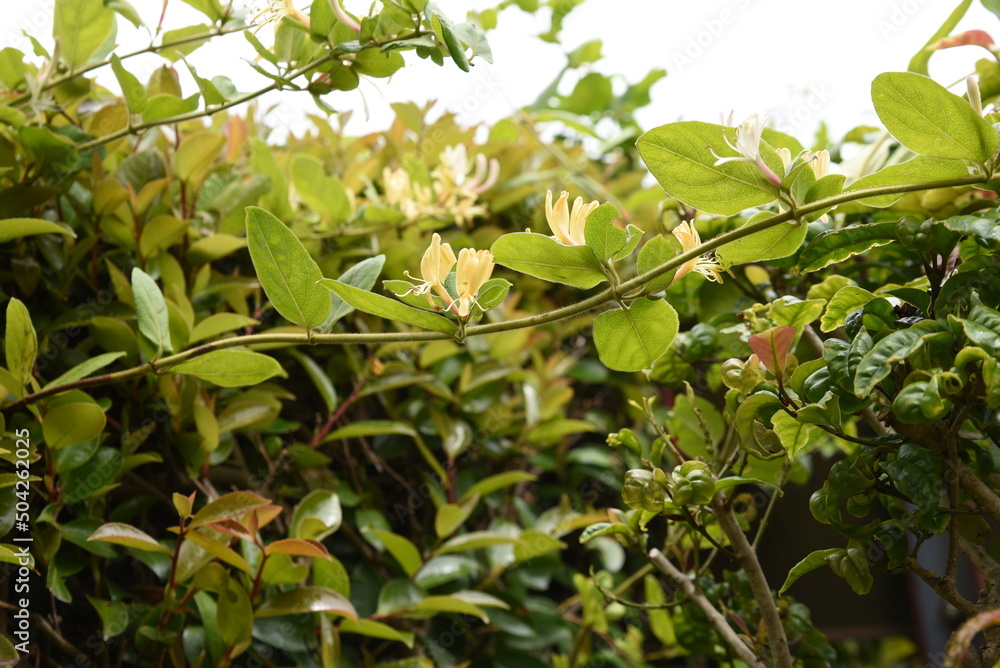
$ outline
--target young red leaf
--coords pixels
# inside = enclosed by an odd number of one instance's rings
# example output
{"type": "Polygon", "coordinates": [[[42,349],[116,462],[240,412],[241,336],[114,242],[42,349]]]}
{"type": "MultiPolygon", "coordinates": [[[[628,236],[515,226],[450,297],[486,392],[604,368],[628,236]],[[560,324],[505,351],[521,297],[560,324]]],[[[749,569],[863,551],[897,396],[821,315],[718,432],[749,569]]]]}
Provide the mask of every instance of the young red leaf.
{"type": "Polygon", "coordinates": [[[785,366],[785,361],[797,332],[795,327],[787,325],[781,325],[751,336],[748,343],[751,349],[758,357],[767,370],[776,376],[780,376],[785,366]]]}

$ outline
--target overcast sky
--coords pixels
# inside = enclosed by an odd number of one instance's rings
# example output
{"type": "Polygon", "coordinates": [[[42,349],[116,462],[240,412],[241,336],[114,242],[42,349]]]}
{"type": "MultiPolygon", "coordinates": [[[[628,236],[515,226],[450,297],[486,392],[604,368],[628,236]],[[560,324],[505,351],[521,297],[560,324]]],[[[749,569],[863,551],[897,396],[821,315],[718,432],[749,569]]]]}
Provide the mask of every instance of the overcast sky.
{"type": "MultiPolygon", "coordinates": [[[[717,122],[721,112],[735,111],[738,119],[756,112],[769,114],[775,127],[809,140],[820,120],[826,120],[837,135],[860,123],[877,123],[869,98],[870,81],[881,71],[904,70],[910,58],[955,7],[953,0],[840,0],[836,3],[802,0],[588,0],[566,20],[561,45],[548,44],[532,37],[549,28],[546,11],[532,17],[513,7],[500,14],[498,28],[489,33],[495,64],[480,63],[467,75],[448,62],[441,68],[406,53],[409,65],[390,80],[365,81],[357,91],[331,95],[326,99],[338,110],[356,110],[347,127],[353,134],[383,128],[393,118],[389,102],[439,100],[439,108],[457,111],[466,123],[491,122],[508,115],[512,108],[532,102],[565,63],[562,53],[590,39],[604,39],[604,58],[594,66],[599,71],[637,81],[651,68],[665,68],[669,74],[653,88],[653,104],[638,116],[644,128],[684,118],[717,122]]],[[[232,35],[201,49],[190,59],[202,75],[227,74],[245,92],[264,81],[239,59],[255,55],[241,35],[232,35]]],[[[51,44],[52,0],[5,1],[0,46],[15,46],[30,53],[30,46],[20,34],[22,28],[51,44]]],[[[963,78],[987,52],[973,46],[937,53],[931,61],[931,75],[947,86],[963,78]]],[[[280,105],[268,120],[298,133],[307,125],[303,115],[317,110],[306,94],[281,93],[267,96],[265,106],[280,105]]],[[[957,30],[979,28],[1000,35],[998,19],[976,2],[957,30]]],[[[203,21],[201,15],[178,0],[170,0],[165,26],[169,29],[203,21]]],[[[494,6],[497,0],[436,0],[452,19],[461,20],[468,9],[494,6]]],[[[120,53],[148,45],[148,34],[120,20],[120,53]]],[[[162,7],[162,0],[131,0],[148,23],[155,25],[162,7]]],[[[151,56],[132,61],[141,76],[160,62],[151,56]]],[[[356,13],[366,12],[371,0],[346,0],[347,8],[356,13]]],[[[114,79],[106,72],[101,81],[114,88],[114,79]]],[[[310,0],[297,0],[297,6],[307,10],[310,0]]]]}

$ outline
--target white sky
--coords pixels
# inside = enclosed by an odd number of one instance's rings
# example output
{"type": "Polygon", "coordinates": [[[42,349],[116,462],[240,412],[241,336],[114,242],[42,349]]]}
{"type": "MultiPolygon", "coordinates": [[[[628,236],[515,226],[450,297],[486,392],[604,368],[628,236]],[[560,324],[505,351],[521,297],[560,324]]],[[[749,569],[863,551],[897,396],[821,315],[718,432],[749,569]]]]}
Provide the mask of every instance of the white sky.
{"type": "MultiPolygon", "coordinates": [[[[531,103],[565,63],[562,53],[590,39],[604,39],[604,57],[594,68],[638,82],[650,68],[665,68],[669,74],[653,88],[653,104],[638,115],[644,129],[683,118],[718,122],[720,112],[735,111],[738,119],[755,112],[770,114],[773,126],[809,141],[820,120],[828,121],[835,137],[859,123],[878,124],[868,97],[870,82],[879,72],[905,69],[910,57],[933,33],[957,3],[952,0],[840,0],[836,3],[802,0],[588,0],[566,20],[560,47],[532,37],[549,27],[545,11],[534,17],[512,7],[500,15],[498,28],[488,34],[496,64],[481,62],[468,75],[447,61],[442,69],[407,52],[408,65],[390,80],[364,81],[357,91],[332,94],[325,99],[338,110],[356,110],[346,129],[355,134],[386,127],[393,115],[389,102],[439,100],[439,109],[455,110],[466,123],[491,122],[508,115],[513,107],[531,103]]],[[[196,52],[190,59],[202,76],[225,74],[244,92],[267,82],[240,60],[255,57],[248,43],[238,34],[222,38],[196,52]]],[[[0,46],[14,46],[28,53],[31,47],[20,33],[23,28],[50,45],[53,0],[5,1],[0,46]]],[[[279,105],[267,120],[297,133],[307,126],[304,114],[318,112],[308,95],[285,92],[268,95],[265,106],[279,105]]],[[[936,53],[931,62],[931,75],[947,86],[963,78],[987,52],[973,46],[936,53]]],[[[955,32],[979,27],[1000,37],[996,18],[977,2],[955,32]]],[[[169,1],[166,29],[202,22],[204,17],[178,0],[169,1]]],[[[119,20],[119,54],[148,45],[149,34],[119,20]]],[[[497,0],[436,0],[453,21],[463,20],[466,10],[494,5],[497,0]]],[[[162,0],[131,0],[147,23],[155,25],[162,8],[162,0]]],[[[145,55],[131,64],[142,80],[161,61],[145,55]]],[[[370,6],[370,0],[345,0],[348,9],[361,14],[370,6]]],[[[116,87],[109,71],[100,78],[105,85],[116,87]]],[[[307,10],[309,0],[296,0],[296,5],[307,10]]],[[[195,91],[189,80],[184,91],[195,91]]]]}

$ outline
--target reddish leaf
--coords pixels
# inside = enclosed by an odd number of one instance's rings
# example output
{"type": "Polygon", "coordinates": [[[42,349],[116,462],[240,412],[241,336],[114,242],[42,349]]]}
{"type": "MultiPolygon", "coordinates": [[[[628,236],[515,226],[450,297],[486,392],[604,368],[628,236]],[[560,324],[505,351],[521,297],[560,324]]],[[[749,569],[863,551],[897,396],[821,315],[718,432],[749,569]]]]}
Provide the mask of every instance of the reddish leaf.
{"type": "Polygon", "coordinates": [[[776,376],[780,376],[785,366],[785,361],[797,332],[795,326],[781,325],[751,336],[748,343],[751,349],[758,357],[767,370],[776,376]]]}
{"type": "Polygon", "coordinates": [[[950,36],[942,39],[927,47],[930,50],[939,50],[967,45],[976,45],[988,49],[993,46],[994,42],[991,36],[983,30],[970,30],[965,32],[950,36]]]}
{"type": "Polygon", "coordinates": [[[296,539],[280,539],[269,544],[265,549],[265,553],[269,556],[275,554],[285,554],[295,556],[304,556],[322,558],[329,561],[331,559],[324,545],[314,540],[296,539]]]}
{"type": "Polygon", "coordinates": [[[209,525],[209,528],[243,540],[247,540],[252,541],[253,539],[247,528],[238,522],[232,519],[226,519],[209,525]]]}

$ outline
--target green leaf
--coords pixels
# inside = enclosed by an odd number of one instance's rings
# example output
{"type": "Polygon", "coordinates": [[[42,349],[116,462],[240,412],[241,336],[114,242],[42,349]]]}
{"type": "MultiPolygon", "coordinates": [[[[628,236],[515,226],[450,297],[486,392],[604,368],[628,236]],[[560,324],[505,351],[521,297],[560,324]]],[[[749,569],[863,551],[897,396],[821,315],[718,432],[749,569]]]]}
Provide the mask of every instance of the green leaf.
{"type": "Polygon", "coordinates": [[[247,649],[252,642],[253,624],[253,609],[252,604],[246,591],[240,583],[234,578],[228,578],[225,590],[219,592],[216,614],[216,627],[223,644],[228,647],[226,656],[235,657],[247,649]]]}
{"type": "Polygon", "coordinates": [[[873,583],[866,547],[856,539],[850,539],[846,550],[842,550],[828,556],[826,560],[833,572],[846,580],[856,594],[863,595],[868,593],[873,583]]]}
{"type": "Polygon", "coordinates": [[[132,271],[131,278],[139,331],[152,343],[157,346],[158,351],[172,351],[173,347],[171,342],[167,309],[165,300],[159,287],[151,277],[136,266],[132,271]]]}
{"type": "Polygon", "coordinates": [[[994,210],[973,215],[955,216],[942,221],[946,228],[972,238],[982,247],[996,250],[1000,245],[1000,212],[994,210]]]}
{"type": "Polygon", "coordinates": [[[134,114],[142,112],[146,105],[147,101],[146,89],[141,83],[135,75],[125,69],[120,59],[117,54],[112,54],[110,60],[112,69],[122,90],[125,101],[128,108],[129,112],[134,114]]]}
{"type": "Polygon", "coordinates": [[[967,337],[994,356],[1000,356],[1000,314],[997,310],[981,305],[973,307],[963,325],[967,337]]]}
{"type": "Polygon", "coordinates": [[[206,15],[211,20],[215,21],[223,17],[226,12],[218,0],[181,0],[185,3],[206,15]]]}
{"type": "Polygon", "coordinates": [[[616,253],[611,260],[618,262],[632,254],[632,253],[638,245],[644,233],[642,229],[632,224],[628,224],[625,231],[626,237],[625,243],[621,250],[616,253]]]}
{"type": "Polygon", "coordinates": [[[966,100],[921,74],[898,72],[880,74],[872,83],[872,98],[877,113],[889,132],[906,147],[918,154],[939,158],[968,160],[981,165],[994,155],[998,146],[998,135],[993,126],[977,114],[966,100]]]}
{"type": "Polygon", "coordinates": [[[174,155],[173,164],[174,175],[182,181],[189,182],[197,179],[207,170],[225,145],[227,140],[225,135],[208,132],[197,132],[188,136],[181,142],[174,155]]]}
{"type": "Polygon", "coordinates": [[[820,322],[821,331],[829,332],[843,325],[848,315],[876,298],[871,292],[855,286],[847,286],[838,290],[830,300],[820,322]]]}
{"type": "Polygon", "coordinates": [[[150,123],[167,119],[178,120],[174,118],[198,110],[200,99],[200,92],[187,98],[182,98],[168,94],[160,94],[149,97],[141,115],[144,122],[150,123]]]}
{"type": "Polygon", "coordinates": [[[891,243],[897,239],[894,222],[885,222],[850,226],[837,230],[830,230],[817,236],[803,249],[799,257],[796,269],[799,273],[816,271],[832,264],[842,262],[853,256],[863,253],[873,248],[891,243]]]}
{"type": "Polygon", "coordinates": [[[108,542],[148,552],[156,552],[170,555],[172,551],[141,530],[128,524],[113,522],[104,524],[95,531],[87,540],[108,542]]]}
{"type": "Polygon", "coordinates": [[[327,176],[323,164],[319,159],[307,154],[296,154],[293,159],[291,173],[296,193],[307,207],[336,224],[346,221],[351,216],[351,207],[347,192],[340,179],[334,176],[327,176]]]}
{"type": "MultiPolygon", "coordinates": [[[[675,257],[678,253],[677,245],[666,236],[658,235],[645,243],[639,253],[637,264],[638,273],[643,274],[662,265],[675,257]]],[[[649,293],[659,292],[668,288],[672,283],[676,273],[676,268],[658,276],[647,283],[645,290],[649,293]]]]}
{"type": "Polygon", "coordinates": [[[461,500],[463,501],[475,495],[485,496],[501,489],[523,482],[534,482],[538,478],[534,474],[523,471],[509,471],[488,477],[476,483],[469,488],[463,496],[461,500]]]}
{"type": "Polygon", "coordinates": [[[795,301],[794,298],[786,297],[772,302],[767,314],[777,325],[786,325],[798,328],[804,327],[817,319],[823,313],[827,300],[819,298],[795,301]]]}
{"type": "Polygon", "coordinates": [[[941,496],[943,483],[940,457],[931,451],[912,444],[906,443],[899,448],[893,461],[880,463],[880,467],[892,480],[896,488],[918,505],[920,517],[925,520],[935,512],[941,496]]]}
{"type": "MultiPolygon", "coordinates": [[[[778,223],[772,227],[723,245],[716,252],[718,261],[725,267],[786,257],[795,253],[800,248],[808,230],[808,224],[796,221],[778,223]]],[[[745,225],[757,223],[775,215],[771,212],[761,212],[750,218],[745,225]]]]}
{"type": "Polygon", "coordinates": [[[383,318],[452,335],[457,329],[455,323],[442,316],[405,305],[395,300],[330,279],[322,279],[319,285],[333,293],[349,305],[357,309],[383,318]]]}
{"type": "Polygon", "coordinates": [[[860,398],[864,398],[868,396],[878,383],[888,376],[894,363],[904,360],[919,349],[923,343],[925,337],[932,335],[923,330],[916,328],[911,328],[894,332],[877,342],[867,354],[859,361],[854,383],[854,394],[860,398]]]}
{"type": "Polygon", "coordinates": [[[289,536],[302,539],[321,541],[338,530],[341,525],[343,517],[339,496],[334,492],[326,490],[314,490],[303,498],[295,508],[289,530],[289,536]]]}
{"type": "Polygon", "coordinates": [[[252,575],[252,570],[248,563],[225,543],[205,533],[195,530],[185,533],[185,539],[196,545],[221,561],[249,575],[252,575]]]}
{"type": "Polygon", "coordinates": [[[279,593],[268,598],[256,611],[254,616],[258,618],[317,612],[337,614],[358,621],[358,614],[350,601],[340,594],[328,588],[315,586],[310,586],[279,593]]]}
{"type": "Polygon", "coordinates": [[[115,27],[115,16],[114,11],[105,7],[103,0],[61,0],[55,4],[55,11],[53,21],[53,38],[60,41],[60,55],[69,68],[73,69],[87,62],[111,34],[115,27]]]}
{"type": "Polygon", "coordinates": [[[614,221],[620,219],[620,212],[613,204],[606,203],[593,210],[588,216],[585,223],[584,232],[586,243],[600,260],[608,261],[624,248],[626,241],[626,232],[614,225],[614,221]]]}
{"type": "Polygon", "coordinates": [[[66,226],[46,220],[33,218],[12,218],[0,220],[0,243],[23,237],[42,234],[62,234],[76,239],[76,234],[66,226]]]}
{"type": "Polygon", "coordinates": [[[420,552],[414,544],[406,538],[388,531],[368,528],[364,528],[362,532],[372,535],[380,541],[388,552],[394,557],[409,577],[413,576],[420,568],[423,562],[420,552]]]}
{"type": "Polygon", "coordinates": [[[32,377],[37,354],[37,337],[27,307],[18,299],[11,296],[6,310],[5,351],[7,367],[14,379],[22,386],[6,389],[20,396],[23,387],[28,385],[32,377]]]}
{"type": "Polygon", "coordinates": [[[251,492],[237,491],[222,496],[208,503],[195,514],[188,525],[192,529],[207,525],[226,519],[238,517],[270,503],[267,499],[251,492]]]}
{"type": "Polygon", "coordinates": [[[566,544],[554,537],[537,529],[527,529],[521,533],[520,542],[514,545],[514,554],[516,563],[527,561],[565,548],[566,544]]]}
{"type": "Polygon", "coordinates": [[[491,251],[497,263],[519,272],[548,281],[566,284],[583,289],[589,289],[607,280],[599,262],[590,246],[567,246],[548,236],[527,232],[505,234],[497,239],[492,246],[491,251]]]}
{"type": "MultiPolygon", "coordinates": [[[[87,595],[87,598],[101,619],[102,625],[102,639],[106,641],[124,633],[131,621],[130,606],[123,601],[105,601],[87,595]]],[[[6,665],[0,656],[0,666],[6,665]]]]}
{"type": "Polygon", "coordinates": [[[438,538],[442,540],[452,535],[469,517],[478,503],[479,495],[472,495],[467,498],[462,505],[447,503],[440,506],[435,514],[435,532],[438,538]]]}
{"type": "Polygon", "coordinates": [[[97,492],[114,481],[118,475],[121,468],[123,458],[121,451],[111,448],[101,447],[88,462],[66,475],[66,481],[62,498],[65,503],[70,504],[92,498],[96,498],[97,492]]]}
{"type": "Polygon", "coordinates": [[[222,387],[238,387],[255,385],[275,376],[287,377],[287,373],[275,359],[260,353],[239,349],[225,349],[211,352],[171,367],[166,372],[190,375],[222,387]]]}
{"type": "Polygon", "coordinates": [[[267,211],[256,207],[248,207],[246,219],[247,241],[252,261],[264,290],[275,309],[288,320],[298,325],[309,328],[316,327],[325,321],[330,309],[330,301],[327,293],[317,283],[323,279],[322,272],[299,240],[287,226],[267,211]]]}
{"type": "Polygon", "coordinates": [[[44,415],[43,426],[43,437],[49,448],[55,450],[85,442],[98,437],[102,433],[106,423],[106,417],[100,406],[96,403],[80,401],[70,401],[53,407],[44,415]]]}
{"type": "Polygon", "coordinates": [[[679,325],[677,313],[666,301],[639,299],[628,307],[605,312],[598,316],[593,325],[593,337],[601,360],[608,368],[619,371],[637,371],[652,367],[653,363],[667,351],[677,334],[679,325]]]}
{"type": "Polygon", "coordinates": [[[402,422],[387,420],[364,420],[354,422],[332,432],[325,438],[323,442],[361,437],[391,434],[404,435],[412,437],[416,437],[416,431],[409,425],[402,422]]]}
{"type": "Polygon", "coordinates": [[[473,550],[498,545],[505,545],[519,542],[518,537],[502,533],[487,531],[476,531],[452,538],[442,545],[435,553],[439,555],[473,550]]]}
{"type": "Polygon", "coordinates": [[[241,314],[233,313],[214,313],[200,322],[191,330],[188,341],[192,344],[206,339],[212,338],[221,334],[259,324],[257,320],[241,314]]]}
{"type": "Polygon", "coordinates": [[[794,458],[806,445],[812,433],[817,427],[813,424],[807,424],[799,421],[790,415],[782,411],[778,411],[772,416],[773,430],[788,452],[789,457],[794,458]]]}
{"type": "MultiPolygon", "coordinates": [[[[734,215],[748,208],[768,205],[777,198],[778,189],[764,177],[756,167],[746,162],[734,161],[715,166],[717,155],[727,157],[737,155],[727,143],[735,144],[735,129],[696,121],[685,121],[661,126],[643,134],[637,141],[639,153],[653,175],[668,194],[702,211],[722,215],[734,215]]],[[[781,171],[781,162],[774,150],[765,144],[760,147],[765,160],[773,170],[781,171]]]]}
{"type": "Polygon", "coordinates": [[[425,16],[430,23],[435,34],[447,47],[451,58],[460,69],[465,72],[470,72],[470,64],[452,23],[435,4],[428,2],[424,9],[425,16]]]}
{"type": "Polygon", "coordinates": [[[775,394],[768,392],[760,392],[750,396],[738,406],[735,416],[735,424],[740,446],[750,454],[760,459],[768,460],[780,457],[785,454],[785,448],[781,441],[773,430],[765,426],[762,418],[767,419],[781,409],[781,402],[775,394]]]}
{"type": "MultiPolygon", "coordinates": [[[[965,161],[955,160],[945,160],[923,156],[919,156],[906,162],[888,166],[873,174],[861,178],[851,184],[844,192],[849,192],[871,188],[896,186],[960,178],[969,176],[969,170],[965,161]]],[[[871,207],[880,208],[888,207],[906,195],[906,193],[891,193],[882,195],[875,195],[856,200],[860,204],[871,207]]]]}
{"type": "Polygon", "coordinates": [[[473,616],[478,618],[485,622],[489,623],[489,617],[480,607],[455,596],[428,596],[416,603],[411,609],[414,612],[442,612],[473,616]]]}
{"type": "MultiPolygon", "coordinates": [[[[343,273],[337,280],[341,283],[349,285],[364,291],[371,291],[385,263],[385,255],[380,254],[365,260],[355,265],[343,273]]],[[[332,303],[330,312],[326,320],[323,324],[323,329],[327,330],[337,321],[355,310],[336,294],[331,294],[332,303]]]]}
{"type": "Polygon", "coordinates": [[[778,596],[781,596],[794,582],[807,573],[811,571],[826,565],[828,557],[843,552],[843,548],[831,548],[812,552],[799,562],[790,570],[786,579],[778,592],[778,596]]]}
{"type": "Polygon", "coordinates": [[[654,606],[665,606],[667,602],[666,594],[658,579],[652,575],[646,575],[643,580],[646,603],[652,607],[646,610],[649,620],[650,629],[655,637],[666,647],[676,646],[677,640],[672,617],[667,607],[658,608],[654,606]]]}
{"type": "Polygon", "coordinates": [[[352,633],[380,639],[401,642],[409,648],[412,648],[416,636],[411,632],[398,630],[381,622],[368,619],[361,619],[357,621],[346,619],[339,624],[339,632],[344,633],[352,633]]]}

